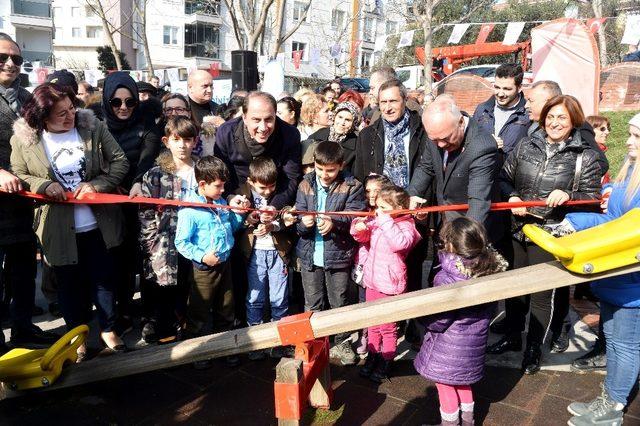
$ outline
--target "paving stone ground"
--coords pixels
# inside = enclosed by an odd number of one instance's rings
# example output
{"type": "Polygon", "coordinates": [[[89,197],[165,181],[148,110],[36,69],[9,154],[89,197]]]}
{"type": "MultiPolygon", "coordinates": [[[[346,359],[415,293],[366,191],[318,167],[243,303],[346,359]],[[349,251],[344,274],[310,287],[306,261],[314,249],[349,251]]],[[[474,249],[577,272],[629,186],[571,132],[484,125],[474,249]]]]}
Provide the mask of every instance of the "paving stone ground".
{"type": "MultiPolygon", "coordinates": [[[[276,360],[251,362],[244,356],[240,367],[231,369],[217,359],[209,370],[196,370],[190,365],[62,390],[29,395],[0,402],[0,425],[179,425],[276,425],[273,394],[276,360]]],[[[564,425],[570,417],[565,407],[573,400],[589,401],[598,394],[604,375],[600,373],[580,374],[569,372],[569,363],[592,344],[594,337],[592,326],[597,326],[597,305],[582,301],[571,310],[572,329],[570,349],[564,354],[545,354],[542,371],[532,376],[523,376],[518,369],[521,354],[512,353],[497,357],[488,357],[485,378],[474,386],[476,404],[476,425],[564,425]]],[[[307,409],[302,424],[368,425],[430,425],[439,423],[437,393],[434,385],[416,374],[411,362],[415,354],[404,341],[399,348],[399,356],[390,381],[379,385],[359,377],[357,367],[331,366],[334,400],[330,411],[307,409]]],[[[634,395],[625,417],[625,425],[640,425],[640,400],[634,395]]],[[[63,321],[45,315],[34,319],[43,328],[63,331],[63,321]]],[[[127,336],[127,343],[132,347],[140,336],[138,331],[127,336]]],[[[490,342],[500,337],[492,335],[490,342]]]]}

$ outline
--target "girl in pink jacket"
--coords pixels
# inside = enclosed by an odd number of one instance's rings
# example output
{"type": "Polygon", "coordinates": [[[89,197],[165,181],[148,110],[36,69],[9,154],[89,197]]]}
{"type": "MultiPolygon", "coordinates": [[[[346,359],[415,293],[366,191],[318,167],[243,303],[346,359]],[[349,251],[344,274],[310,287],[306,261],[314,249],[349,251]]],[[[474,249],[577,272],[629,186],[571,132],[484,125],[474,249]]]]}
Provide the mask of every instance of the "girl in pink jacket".
{"type": "MultiPolygon", "coordinates": [[[[391,184],[381,187],[376,200],[376,218],[353,220],[351,226],[351,234],[358,243],[368,247],[366,258],[364,262],[362,283],[366,289],[366,302],[406,292],[407,279],[406,256],[421,238],[417,230],[412,216],[389,214],[392,210],[408,209],[409,205],[409,195],[400,187],[391,184]]],[[[368,355],[364,365],[360,371],[361,375],[379,383],[388,378],[390,367],[396,353],[397,343],[397,330],[394,322],[368,328],[368,355]]]]}

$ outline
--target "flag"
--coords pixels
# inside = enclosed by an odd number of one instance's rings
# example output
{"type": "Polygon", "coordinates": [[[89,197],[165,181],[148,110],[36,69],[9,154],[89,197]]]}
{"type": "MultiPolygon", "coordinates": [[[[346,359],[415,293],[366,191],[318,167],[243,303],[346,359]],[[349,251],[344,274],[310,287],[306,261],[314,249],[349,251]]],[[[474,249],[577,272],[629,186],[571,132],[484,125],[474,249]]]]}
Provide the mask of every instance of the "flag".
{"type": "Polygon", "coordinates": [[[374,52],[376,52],[383,51],[385,47],[386,43],[387,36],[385,35],[381,35],[376,38],[374,48],[374,52]]]}
{"type": "Polygon", "coordinates": [[[413,44],[414,30],[410,30],[412,31],[408,31],[402,32],[397,47],[400,48],[410,46],[413,44]]]}
{"type": "Polygon", "coordinates": [[[351,55],[352,57],[356,57],[357,55],[357,51],[362,42],[362,40],[355,40],[352,46],[351,55]]]}
{"type": "Polygon", "coordinates": [[[518,39],[524,28],[526,22],[512,22],[508,24],[502,44],[507,45],[512,45],[517,44],[518,39]]]}
{"type": "Polygon", "coordinates": [[[486,23],[481,25],[480,31],[477,38],[475,42],[477,44],[481,44],[485,43],[488,37],[488,36],[492,31],[495,25],[495,24],[490,23],[486,23]]]}
{"type": "Polygon", "coordinates": [[[622,39],[621,44],[624,44],[637,46],[640,42],[640,15],[628,15],[626,19],[626,24],[624,33],[622,39]]]}
{"type": "Polygon", "coordinates": [[[459,43],[461,39],[464,35],[468,28],[470,24],[456,24],[453,29],[448,41],[448,44],[455,44],[459,43]]]}
{"type": "Polygon", "coordinates": [[[209,67],[209,72],[213,79],[219,76],[220,72],[220,62],[212,62],[209,67]]]}
{"type": "Polygon", "coordinates": [[[335,59],[338,59],[340,56],[341,51],[341,47],[340,44],[337,43],[330,47],[330,56],[335,59]]]}
{"type": "Polygon", "coordinates": [[[592,18],[588,20],[586,24],[592,34],[596,34],[600,29],[606,20],[608,18],[592,18]]]}
{"type": "Polygon", "coordinates": [[[299,50],[297,51],[293,51],[293,61],[294,67],[297,71],[300,67],[301,61],[304,50],[299,50]]]}
{"type": "Polygon", "coordinates": [[[310,53],[310,64],[314,66],[318,66],[320,63],[320,58],[321,60],[320,53],[321,53],[319,49],[315,48],[311,48],[310,53]]]}

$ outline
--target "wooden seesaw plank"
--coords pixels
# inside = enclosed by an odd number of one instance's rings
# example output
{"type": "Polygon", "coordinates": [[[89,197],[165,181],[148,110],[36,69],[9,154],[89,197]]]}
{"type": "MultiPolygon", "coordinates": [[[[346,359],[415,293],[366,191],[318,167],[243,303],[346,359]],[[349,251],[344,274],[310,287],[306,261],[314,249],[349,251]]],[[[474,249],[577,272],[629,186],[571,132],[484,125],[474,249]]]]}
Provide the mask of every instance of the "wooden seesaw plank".
{"type": "MultiPolygon", "coordinates": [[[[553,261],[441,287],[421,290],[396,296],[316,313],[310,318],[315,337],[322,337],[352,331],[379,324],[398,321],[542,291],[591,281],[595,279],[615,276],[632,272],[640,272],[640,263],[595,275],[579,275],[566,271],[558,261],[553,261]]],[[[123,354],[100,358],[67,367],[55,385],[40,390],[52,390],[167,368],[202,360],[273,347],[280,344],[276,322],[200,337],[169,345],[155,346],[123,354]]],[[[0,390],[0,400],[20,395],[3,386],[0,390]]]]}

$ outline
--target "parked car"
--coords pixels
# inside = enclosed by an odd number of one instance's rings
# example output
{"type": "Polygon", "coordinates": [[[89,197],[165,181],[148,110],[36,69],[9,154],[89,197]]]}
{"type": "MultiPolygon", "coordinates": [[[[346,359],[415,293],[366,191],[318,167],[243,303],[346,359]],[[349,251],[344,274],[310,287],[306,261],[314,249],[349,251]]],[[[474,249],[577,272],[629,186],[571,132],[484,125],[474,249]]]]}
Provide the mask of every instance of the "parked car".
{"type": "Polygon", "coordinates": [[[346,90],[350,89],[360,93],[368,93],[370,89],[369,88],[369,78],[341,78],[340,81],[341,86],[346,90]]]}

